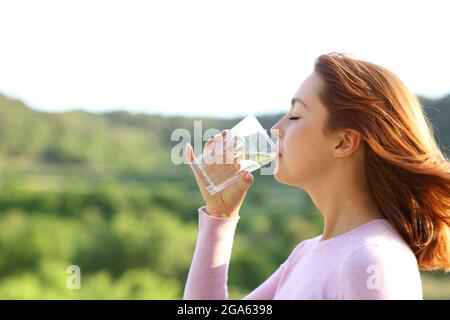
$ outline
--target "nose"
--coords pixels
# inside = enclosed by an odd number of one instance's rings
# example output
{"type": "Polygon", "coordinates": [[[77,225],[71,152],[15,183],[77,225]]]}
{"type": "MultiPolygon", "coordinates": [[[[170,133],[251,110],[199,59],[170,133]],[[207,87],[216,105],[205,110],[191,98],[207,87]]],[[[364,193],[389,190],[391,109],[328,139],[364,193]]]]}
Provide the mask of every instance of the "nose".
{"type": "Polygon", "coordinates": [[[273,135],[279,139],[282,139],[284,135],[283,131],[281,129],[281,125],[280,127],[281,119],[278,123],[273,126],[270,130],[272,135],[273,135]]]}

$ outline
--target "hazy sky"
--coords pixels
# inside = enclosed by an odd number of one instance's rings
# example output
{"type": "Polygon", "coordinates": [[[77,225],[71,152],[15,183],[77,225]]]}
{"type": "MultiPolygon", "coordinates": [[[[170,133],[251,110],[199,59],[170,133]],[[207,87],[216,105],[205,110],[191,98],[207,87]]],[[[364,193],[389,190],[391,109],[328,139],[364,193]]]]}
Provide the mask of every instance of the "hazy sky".
{"type": "Polygon", "coordinates": [[[314,59],[320,54],[335,51],[352,53],[357,57],[378,63],[392,70],[416,93],[432,97],[439,97],[450,92],[449,1],[444,1],[281,1],[230,1],[199,0],[179,1],[79,1],[0,1],[0,92],[22,100],[36,109],[58,111],[80,108],[93,111],[124,110],[171,114],[222,116],[287,111],[291,98],[303,80],[312,70],[314,59]]]}

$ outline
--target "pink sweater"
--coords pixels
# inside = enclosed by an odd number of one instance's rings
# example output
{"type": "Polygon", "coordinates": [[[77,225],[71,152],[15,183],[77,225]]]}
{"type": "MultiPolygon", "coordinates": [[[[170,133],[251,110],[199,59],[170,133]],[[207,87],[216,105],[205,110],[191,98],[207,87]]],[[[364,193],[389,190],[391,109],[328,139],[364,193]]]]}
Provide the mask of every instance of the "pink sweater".
{"type": "MultiPolygon", "coordinates": [[[[422,299],[421,281],[417,263],[414,254],[393,227],[384,219],[377,219],[364,224],[344,234],[322,241],[320,236],[300,242],[289,256],[268,279],[243,299],[261,300],[276,299],[422,299]]],[[[227,277],[235,230],[240,217],[232,218],[219,218],[208,215],[204,206],[199,211],[199,232],[195,250],[184,292],[184,299],[203,299],[216,300],[228,298],[227,277]]]]}

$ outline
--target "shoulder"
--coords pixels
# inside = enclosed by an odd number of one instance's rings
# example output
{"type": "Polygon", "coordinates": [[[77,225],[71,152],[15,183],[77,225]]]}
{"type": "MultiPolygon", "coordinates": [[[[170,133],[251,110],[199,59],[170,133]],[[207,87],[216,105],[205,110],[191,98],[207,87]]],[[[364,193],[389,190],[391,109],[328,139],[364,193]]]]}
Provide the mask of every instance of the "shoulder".
{"type": "Polygon", "coordinates": [[[294,249],[291,253],[295,254],[312,247],[313,246],[320,240],[321,236],[320,234],[319,236],[301,241],[294,249]]]}
{"type": "Polygon", "coordinates": [[[316,237],[304,240],[297,244],[290,254],[288,258],[288,260],[290,260],[297,257],[302,255],[310,249],[319,241],[321,236],[316,236],[316,237]]]}
{"type": "Polygon", "coordinates": [[[356,299],[422,299],[422,293],[420,276],[416,260],[411,250],[401,241],[395,238],[389,239],[381,238],[374,241],[370,241],[355,249],[344,259],[339,272],[339,290],[343,298],[356,299]]]}
{"type": "Polygon", "coordinates": [[[354,244],[349,246],[343,261],[343,267],[352,269],[363,268],[371,265],[375,265],[387,271],[393,272],[395,271],[400,272],[400,269],[410,269],[417,270],[418,268],[416,257],[408,245],[394,228],[385,219],[372,224],[363,232],[353,238],[354,244]]]}

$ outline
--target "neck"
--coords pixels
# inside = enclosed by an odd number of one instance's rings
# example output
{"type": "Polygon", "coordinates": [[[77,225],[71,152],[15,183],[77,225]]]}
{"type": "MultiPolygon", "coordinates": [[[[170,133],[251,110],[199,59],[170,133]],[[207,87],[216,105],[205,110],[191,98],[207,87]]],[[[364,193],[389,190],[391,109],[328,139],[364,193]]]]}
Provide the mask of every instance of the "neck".
{"type": "Polygon", "coordinates": [[[320,187],[308,191],[316,206],[324,217],[324,227],[322,235],[322,241],[347,232],[363,224],[375,219],[380,219],[384,218],[375,201],[366,182],[364,174],[350,175],[345,175],[345,171],[338,170],[339,173],[331,184],[329,179],[325,182],[316,184],[320,187]]]}

